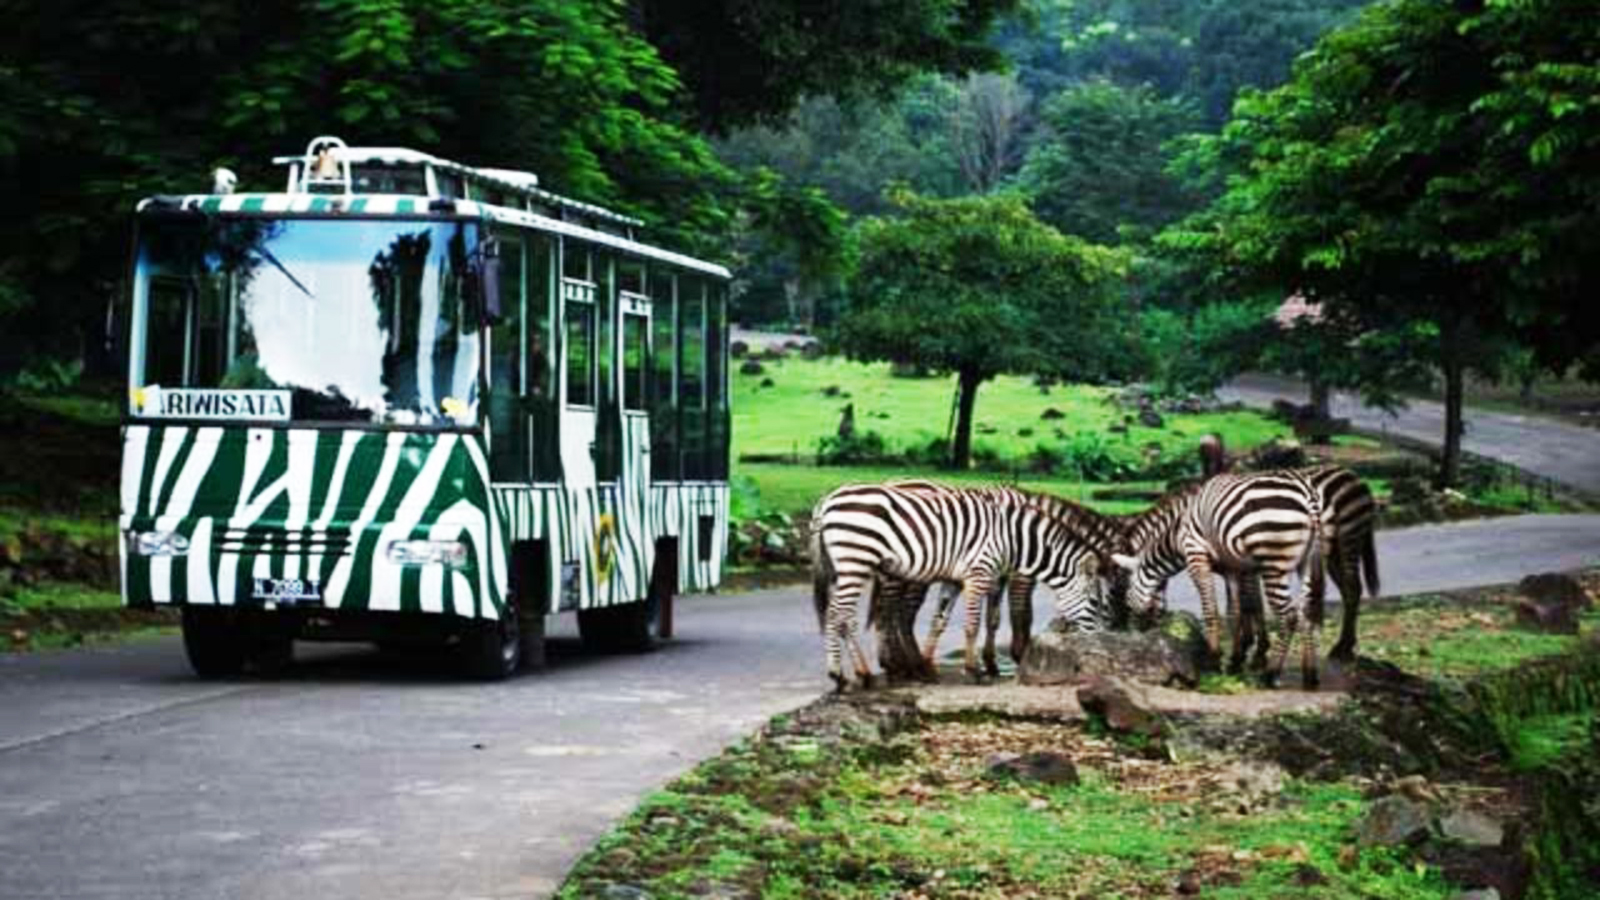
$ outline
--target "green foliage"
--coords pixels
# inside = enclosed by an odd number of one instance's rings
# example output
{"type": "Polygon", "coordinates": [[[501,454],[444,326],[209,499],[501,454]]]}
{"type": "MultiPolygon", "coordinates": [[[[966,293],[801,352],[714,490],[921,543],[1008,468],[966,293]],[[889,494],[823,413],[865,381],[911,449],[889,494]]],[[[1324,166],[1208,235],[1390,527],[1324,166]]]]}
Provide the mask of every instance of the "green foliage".
{"type": "Polygon", "coordinates": [[[817,461],[823,465],[851,465],[865,463],[880,463],[886,461],[886,443],[879,433],[869,430],[859,430],[846,435],[827,435],[817,440],[817,461]]]}
{"type": "Polygon", "coordinates": [[[804,98],[828,95],[885,95],[922,71],[956,73],[1000,67],[1002,58],[986,39],[991,23],[1018,7],[1018,0],[920,0],[916,2],[822,5],[794,0],[739,0],[731,3],[706,0],[636,0],[632,4],[645,34],[684,78],[692,95],[697,123],[715,132],[780,118],[804,98]]]}
{"type": "Polygon", "coordinates": [[[1090,81],[1068,88],[1046,102],[1042,116],[1044,132],[1030,150],[1018,180],[1040,218],[1064,232],[1105,244],[1144,236],[1194,210],[1195,202],[1168,172],[1168,141],[1198,126],[1198,119],[1183,101],[1160,97],[1150,86],[1124,87],[1107,81],[1090,81]]]}
{"type": "Polygon", "coordinates": [[[867,220],[859,227],[860,261],[850,286],[850,305],[838,328],[838,344],[855,359],[891,361],[956,372],[959,377],[960,407],[951,456],[958,468],[967,465],[970,443],[972,405],[977,385],[1004,372],[1042,371],[1079,381],[1102,377],[1115,367],[1122,329],[1109,288],[1127,269],[1124,254],[1063,235],[1037,220],[1017,197],[999,196],[940,200],[901,195],[902,216],[867,220]]]}
{"type": "Polygon", "coordinates": [[[1261,359],[1263,347],[1272,337],[1270,310],[1276,303],[1247,300],[1215,303],[1187,312],[1156,308],[1143,310],[1140,322],[1149,380],[1164,392],[1171,394],[1206,393],[1213,391],[1234,375],[1251,367],[1261,359]]]}

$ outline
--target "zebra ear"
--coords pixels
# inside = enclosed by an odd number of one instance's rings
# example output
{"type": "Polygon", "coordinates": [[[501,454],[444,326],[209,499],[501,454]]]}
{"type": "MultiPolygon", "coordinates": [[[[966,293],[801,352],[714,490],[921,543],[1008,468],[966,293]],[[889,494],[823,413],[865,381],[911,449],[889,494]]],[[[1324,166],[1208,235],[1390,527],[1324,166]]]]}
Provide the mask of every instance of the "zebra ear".
{"type": "Polygon", "coordinates": [[[1123,554],[1112,554],[1112,560],[1119,566],[1129,571],[1136,571],[1137,567],[1137,560],[1135,557],[1123,554]]]}

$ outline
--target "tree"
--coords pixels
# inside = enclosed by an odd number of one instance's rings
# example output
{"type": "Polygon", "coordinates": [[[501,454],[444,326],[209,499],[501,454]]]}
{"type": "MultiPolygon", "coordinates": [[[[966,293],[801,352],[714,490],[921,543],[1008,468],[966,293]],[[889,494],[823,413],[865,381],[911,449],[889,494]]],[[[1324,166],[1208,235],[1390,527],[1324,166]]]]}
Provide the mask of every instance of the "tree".
{"type": "Polygon", "coordinates": [[[1044,135],[1031,149],[1018,180],[1041,218],[1062,231],[1103,243],[1118,242],[1124,229],[1144,236],[1193,210],[1195,204],[1175,177],[1168,175],[1169,141],[1197,125],[1196,115],[1182,102],[1160,98],[1149,88],[1124,88],[1103,80],[1072,87],[1051,98],[1044,107],[1044,135]]]}
{"type": "Polygon", "coordinates": [[[1438,482],[1453,485],[1459,474],[1464,374],[1470,366],[1497,362],[1507,339],[1526,341],[1552,369],[1565,366],[1600,344],[1600,328],[1583,308],[1596,286],[1600,168],[1593,159],[1600,144],[1600,25],[1579,1],[1489,4],[1398,0],[1368,8],[1352,26],[1329,35],[1296,65],[1292,81],[1275,91],[1243,97],[1220,142],[1241,173],[1213,210],[1169,234],[1170,243],[1208,252],[1247,279],[1301,292],[1365,331],[1422,336],[1446,381],[1446,423],[1438,482]]]}
{"type": "Polygon", "coordinates": [[[715,133],[725,133],[736,127],[778,122],[805,97],[888,96],[921,72],[956,74],[1000,68],[1003,59],[987,38],[992,23],[1019,7],[1018,0],[882,0],[866,3],[835,3],[816,0],[632,0],[631,11],[640,30],[682,76],[692,95],[696,125],[715,133]]]}
{"type": "Polygon", "coordinates": [[[867,219],[858,226],[859,262],[849,286],[849,306],[838,328],[839,343],[852,358],[910,363],[957,375],[956,424],[949,455],[953,466],[964,468],[970,463],[972,422],[977,392],[983,382],[1005,372],[1041,372],[1081,380],[1097,379],[1116,365],[1121,331],[1113,286],[1126,270],[1125,254],[1062,234],[1037,220],[1018,196],[998,195],[941,200],[901,193],[896,198],[902,215],[867,219]]]}
{"type": "Polygon", "coordinates": [[[1020,161],[1030,97],[1011,74],[982,73],[968,76],[959,86],[955,102],[950,109],[951,146],[970,190],[979,194],[992,192],[1020,161]]]}
{"type": "Polygon", "coordinates": [[[267,160],[298,149],[309,136],[333,131],[356,144],[411,145],[473,163],[531,170],[560,192],[642,217],[653,241],[705,253],[720,253],[735,215],[747,205],[771,208],[774,197],[789,213],[760,215],[761,222],[802,233],[827,228],[828,212],[806,198],[727,169],[683,119],[684,96],[678,76],[624,17],[621,4],[528,0],[517,5],[445,0],[299,0],[286,6],[211,0],[186,3],[109,0],[60,8],[36,4],[13,8],[0,44],[0,86],[8,100],[0,114],[0,200],[9,212],[0,226],[0,374],[26,364],[34,357],[83,354],[126,263],[126,216],[138,196],[205,190],[214,165],[234,167],[245,185],[281,183],[267,160]],[[183,72],[182,78],[129,78],[129,72],[183,72]]]}

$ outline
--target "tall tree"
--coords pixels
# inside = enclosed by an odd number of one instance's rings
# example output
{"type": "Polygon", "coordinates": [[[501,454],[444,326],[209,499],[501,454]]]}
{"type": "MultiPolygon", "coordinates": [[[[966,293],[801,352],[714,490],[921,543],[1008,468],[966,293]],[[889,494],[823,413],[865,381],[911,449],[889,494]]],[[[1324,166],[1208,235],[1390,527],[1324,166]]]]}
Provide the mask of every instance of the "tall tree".
{"type": "Polygon", "coordinates": [[[1368,8],[1353,26],[1331,34],[1299,62],[1289,85],[1241,100],[1222,140],[1244,171],[1211,212],[1168,237],[1174,244],[1207,249],[1248,277],[1298,291],[1371,330],[1424,334],[1446,383],[1446,421],[1438,482],[1453,485],[1459,474],[1465,372],[1510,338],[1526,340],[1550,367],[1563,367],[1600,343],[1600,326],[1584,310],[1595,288],[1600,237],[1600,168],[1593,160],[1600,143],[1600,23],[1581,2],[1489,3],[1397,0],[1368,8]]]}
{"type": "Polygon", "coordinates": [[[1169,141],[1196,126],[1198,119],[1186,104],[1157,96],[1149,87],[1124,88],[1104,80],[1071,87],[1047,101],[1043,115],[1044,133],[1030,151],[1019,180],[1040,217],[1061,230],[1103,243],[1119,241],[1125,228],[1140,238],[1192,211],[1196,206],[1180,182],[1166,171],[1170,158],[1169,141]]]}
{"type": "Polygon", "coordinates": [[[781,120],[802,98],[819,96],[870,95],[886,96],[922,72],[962,73],[999,68],[1004,60],[988,39],[993,22],[1019,7],[1018,0],[877,0],[841,4],[817,0],[631,0],[633,19],[670,65],[682,74],[693,98],[697,125],[717,133],[737,127],[781,120]]]}
{"type": "Polygon", "coordinates": [[[840,344],[852,358],[910,363],[955,374],[957,418],[949,458],[958,469],[970,464],[973,413],[981,383],[1005,372],[1045,372],[1079,380],[1098,379],[1113,368],[1121,346],[1114,284],[1127,271],[1124,253],[1063,235],[1035,218],[1019,197],[1002,195],[939,200],[900,194],[901,216],[866,219],[859,227],[859,265],[849,285],[849,306],[837,330],[840,344]]]}
{"type": "Polygon", "coordinates": [[[1031,98],[1011,73],[982,73],[968,76],[959,86],[955,102],[950,109],[951,144],[969,189],[975,193],[987,193],[994,190],[1020,163],[1023,150],[1023,140],[1031,98]]]}

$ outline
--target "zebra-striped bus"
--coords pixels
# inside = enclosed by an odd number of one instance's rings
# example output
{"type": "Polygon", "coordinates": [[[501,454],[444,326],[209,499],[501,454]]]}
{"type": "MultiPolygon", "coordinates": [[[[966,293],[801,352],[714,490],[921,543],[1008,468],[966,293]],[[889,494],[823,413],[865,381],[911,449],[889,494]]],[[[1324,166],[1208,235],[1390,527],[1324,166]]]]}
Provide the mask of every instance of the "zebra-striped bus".
{"type": "Polygon", "coordinates": [[[121,479],[122,589],[127,606],[178,606],[190,665],[203,677],[281,666],[297,639],[451,643],[476,675],[495,679],[542,660],[546,615],[574,610],[584,642],[614,649],[639,648],[671,629],[671,597],[717,585],[726,542],[728,508],[727,269],[642,243],[636,220],[544,191],[530,173],[469,167],[405,148],[350,148],[335,138],[317,138],[301,156],[284,157],[288,185],[282,193],[236,193],[223,170],[212,194],[154,197],[139,203],[125,333],[129,382],[121,479]]]}

